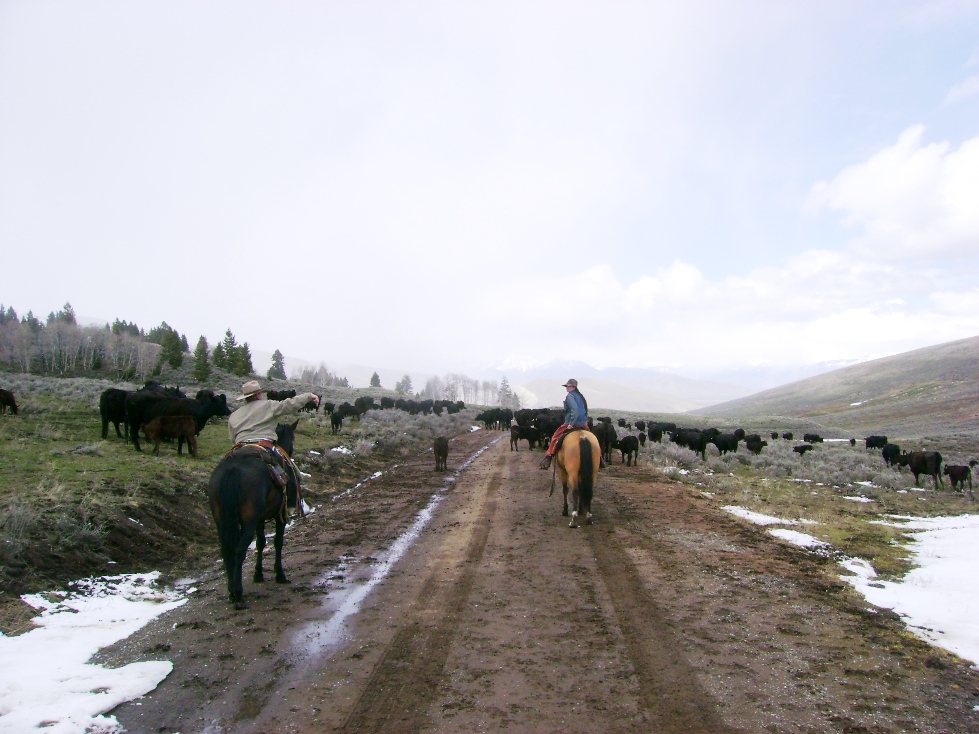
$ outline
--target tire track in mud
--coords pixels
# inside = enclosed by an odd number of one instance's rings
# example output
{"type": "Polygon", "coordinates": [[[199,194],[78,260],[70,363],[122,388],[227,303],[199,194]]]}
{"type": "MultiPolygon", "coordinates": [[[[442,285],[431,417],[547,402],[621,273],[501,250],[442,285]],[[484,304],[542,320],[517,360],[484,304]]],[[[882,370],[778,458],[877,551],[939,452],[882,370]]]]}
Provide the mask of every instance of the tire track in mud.
{"type": "Polygon", "coordinates": [[[665,621],[666,617],[644,585],[632,560],[621,546],[614,528],[622,525],[624,520],[613,506],[603,503],[601,526],[588,528],[588,539],[601,575],[601,579],[612,602],[629,658],[637,676],[639,705],[645,710],[651,730],[663,734],[698,732],[705,734],[733,734],[736,730],[725,725],[716,711],[715,703],[697,683],[694,671],[680,655],[680,646],[665,621]]]}
{"type": "Polygon", "coordinates": [[[461,563],[455,568],[435,569],[423,584],[410,619],[395,636],[377,665],[350,715],[338,731],[348,734],[368,732],[416,732],[429,723],[427,711],[437,692],[450,650],[450,644],[460,624],[466,603],[474,584],[476,569],[482,560],[497,505],[497,497],[506,469],[506,455],[498,457],[461,563]]]}

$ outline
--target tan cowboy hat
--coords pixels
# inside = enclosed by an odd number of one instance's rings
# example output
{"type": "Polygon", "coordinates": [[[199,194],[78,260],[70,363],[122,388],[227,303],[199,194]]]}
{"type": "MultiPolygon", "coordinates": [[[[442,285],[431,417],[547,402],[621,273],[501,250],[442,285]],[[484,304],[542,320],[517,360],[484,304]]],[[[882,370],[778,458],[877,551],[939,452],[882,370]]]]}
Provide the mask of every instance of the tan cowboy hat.
{"type": "Polygon", "coordinates": [[[237,400],[244,400],[256,394],[264,392],[264,391],[259,382],[255,380],[250,380],[252,381],[245,382],[242,387],[242,395],[238,396],[237,400]]]}
{"type": "Polygon", "coordinates": [[[577,387],[578,384],[576,379],[571,378],[564,384],[561,386],[568,387],[577,387]]]}

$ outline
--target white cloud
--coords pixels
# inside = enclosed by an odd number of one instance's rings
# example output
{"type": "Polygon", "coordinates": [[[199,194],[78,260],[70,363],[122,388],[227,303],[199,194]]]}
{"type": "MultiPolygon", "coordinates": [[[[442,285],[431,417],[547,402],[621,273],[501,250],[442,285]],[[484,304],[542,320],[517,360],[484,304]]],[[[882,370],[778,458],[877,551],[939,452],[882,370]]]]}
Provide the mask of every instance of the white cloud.
{"type": "Polygon", "coordinates": [[[947,105],[955,103],[979,94],[979,74],[970,77],[958,84],[954,85],[942,103],[947,105]]]}
{"type": "Polygon", "coordinates": [[[851,244],[857,251],[876,256],[910,257],[925,255],[931,261],[940,256],[971,256],[979,253],[979,137],[969,139],[956,149],[947,142],[924,144],[924,125],[915,125],[903,132],[894,145],[880,151],[862,163],[846,168],[832,180],[814,184],[807,204],[811,211],[829,210],[843,214],[846,223],[863,231],[851,244]]]}

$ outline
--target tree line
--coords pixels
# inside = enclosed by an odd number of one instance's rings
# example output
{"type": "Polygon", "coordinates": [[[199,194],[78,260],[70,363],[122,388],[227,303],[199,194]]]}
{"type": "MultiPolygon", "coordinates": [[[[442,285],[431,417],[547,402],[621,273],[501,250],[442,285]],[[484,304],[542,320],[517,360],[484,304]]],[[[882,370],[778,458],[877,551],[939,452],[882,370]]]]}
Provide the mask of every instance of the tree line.
{"type": "MultiPolygon", "coordinates": [[[[166,367],[179,369],[190,352],[188,338],[165,322],[148,330],[142,329],[135,323],[117,319],[103,327],[79,325],[73,307],[68,302],[59,311],[50,313],[43,322],[30,311],[20,318],[12,306],[0,305],[0,368],[10,371],[50,375],[69,376],[98,373],[107,374],[119,379],[147,379],[161,374],[166,367]]],[[[251,375],[255,373],[249,343],[239,344],[229,327],[223,339],[211,349],[205,336],[200,336],[192,356],[194,378],[201,382],[207,381],[215,367],[239,376],[251,375]]],[[[282,354],[277,350],[281,379],[285,377],[282,354]]]]}

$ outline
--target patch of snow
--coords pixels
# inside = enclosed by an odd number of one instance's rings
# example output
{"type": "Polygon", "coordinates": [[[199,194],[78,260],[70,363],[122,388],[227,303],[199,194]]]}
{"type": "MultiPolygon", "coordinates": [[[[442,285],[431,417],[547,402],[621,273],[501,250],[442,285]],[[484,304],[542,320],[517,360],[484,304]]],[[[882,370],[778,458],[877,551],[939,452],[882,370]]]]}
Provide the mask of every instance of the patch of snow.
{"type": "Polygon", "coordinates": [[[313,476],[300,470],[299,472],[302,477],[305,478],[310,478],[313,476]]]}
{"type": "Polygon", "coordinates": [[[127,519],[136,524],[142,527],[144,525],[137,520],[133,518],[129,517],[127,517],[127,519]]]}
{"type": "Polygon", "coordinates": [[[812,483],[813,480],[809,479],[801,479],[795,478],[791,480],[791,481],[799,483],[812,483]]]}
{"type": "Polygon", "coordinates": [[[841,577],[864,595],[871,604],[892,610],[901,615],[912,632],[924,640],[944,648],[974,663],[979,663],[979,622],[974,611],[979,603],[975,581],[975,549],[979,541],[979,515],[966,515],[953,517],[923,518],[895,517],[891,519],[906,521],[896,526],[915,532],[910,548],[916,567],[897,582],[885,581],[871,581],[876,575],[867,562],[852,558],[843,566],[857,575],[841,577]]]}
{"type": "Polygon", "coordinates": [[[383,475],[383,471],[378,471],[371,475],[370,479],[374,479],[378,478],[383,475]]]}
{"type": "Polygon", "coordinates": [[[851,439],[847,438],[824,438],[823,441],[825,443],[849,443],[851,439]]]}
{"type": "Polygon", "coordinates": [[[850,404],[850,407],[854,407],[859,406],[863,404],[868,401],[862,401],[858,402],[855,402],[850,404]]]}
{"type": "Polygon", "coordinates": [[[799,521],[789,520],[757,513],[738,506],[725,506],[722,509],[736,516],[749,521],[755,524],[764,526],[776,524],[794,525],[798,525],[799,521]]]}
{"type": "Polygon", "coordinates": [[[792,530],[781,528],[768,530],[769,534],[795,545],[806,548],[828,547],[829,544],[819,540],[809,535],[792,530]]]}
{"type": "Polygon", "coordinates": [[[875,500],[861,496],[845,496],[841,499],[863,503],[873,503],[875,500]]]}
{"type": "Polygon", "coordinates": [[[44,731],[61,734],[122,730],[115,717],[102,715],[122,703],[138,698],[153,690],[173,669],[171,661],[140,662],[113,669],[87,662],[97,651],[131,635],[159,615],[186,602],[184,590],[163,590],[155,585],[159,572],[146,574],[131,574],[82,580],[71,584],[69,592],[25,595],[21,597],[28,605],[43,611],[33,621],[37,628],[17,637],[0,636],[0,713],[0,729],[12,732],[28,731],[43,726],[44,731]]]}
{"type": "Polygon", "coordinates": [[[482,427],[480,426],[474,426],[476,425],[472,426],[471,425],[470,432],[474,432],[482,429],[482,427]]]}
{"type": "Polygon", "coordinates": [[[344,446],[339,446],[331,449],[331,452],[335,452],[347,455],[353,454],[352,450],[344,446]]]}
{"type": "Polygon", "coordinates": [[[308,454],[315,456],[320,456],[321,454],[320,452],[313,450],[309,450],[308,454]]]}
{"type": "Polygon", "coordinates": [[[867,487],[873,488],[876,486],[870,481],[857,481],[853,483],[855,484],[867,487]]]}

